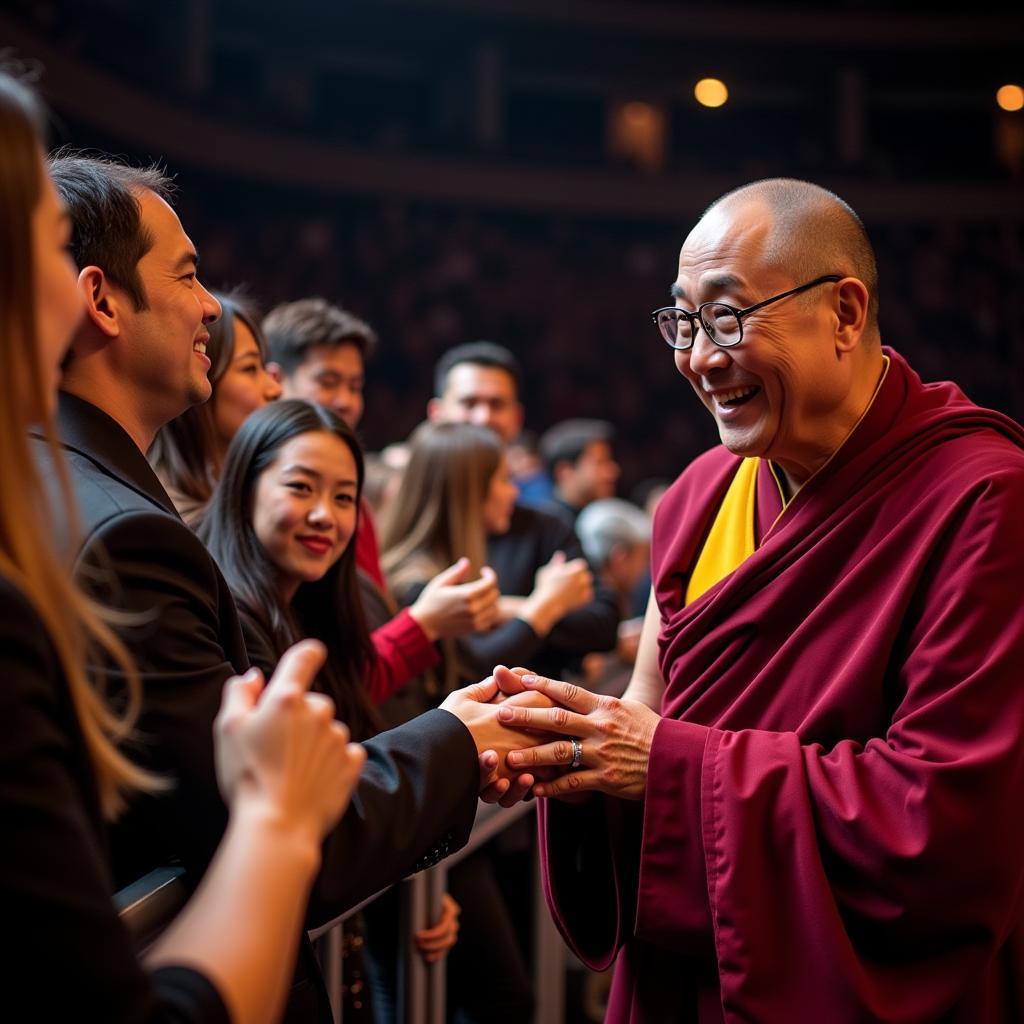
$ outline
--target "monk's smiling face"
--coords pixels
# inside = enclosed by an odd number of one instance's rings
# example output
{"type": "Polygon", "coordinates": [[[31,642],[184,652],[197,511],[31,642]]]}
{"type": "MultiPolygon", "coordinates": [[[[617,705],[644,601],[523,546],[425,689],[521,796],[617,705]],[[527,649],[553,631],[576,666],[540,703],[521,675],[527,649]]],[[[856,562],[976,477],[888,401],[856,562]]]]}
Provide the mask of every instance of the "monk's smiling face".
{"type": "MultiPolygon", "coordinates": [[[[805,293],[784,299],[743,317],[743,339],[737,347],[726,349],[715,346],[700,328],[691,350],[675,352],[676,365],[716,420],[722,443],[735,454],[773,459],[798,486],[840,445],[851,424],[844,410],[853,386],[849,364],[836,349],[836,284],[826,283],[805,293]]],[[[682,246],[675,289],[678,306],[691,310],[708,301],[720,301],[741,309],[805,283],[780,266],[773,238],[773,214],[761,200],[751,199],[715,207],[699,222],[682,246]]]]}

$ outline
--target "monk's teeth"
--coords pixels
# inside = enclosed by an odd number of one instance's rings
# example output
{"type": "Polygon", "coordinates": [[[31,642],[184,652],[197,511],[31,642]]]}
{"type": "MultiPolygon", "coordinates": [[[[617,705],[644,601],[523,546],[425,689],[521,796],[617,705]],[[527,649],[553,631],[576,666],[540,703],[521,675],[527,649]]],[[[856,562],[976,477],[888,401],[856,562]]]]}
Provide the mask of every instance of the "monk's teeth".
{"type": "Polygon", "coordinates": [[[723,405],[733,405],[740,404],[754,395],[759,389],[755,386],[751,387],[731,390],[717,393],[714,397],[717,403],[723,405]]]}

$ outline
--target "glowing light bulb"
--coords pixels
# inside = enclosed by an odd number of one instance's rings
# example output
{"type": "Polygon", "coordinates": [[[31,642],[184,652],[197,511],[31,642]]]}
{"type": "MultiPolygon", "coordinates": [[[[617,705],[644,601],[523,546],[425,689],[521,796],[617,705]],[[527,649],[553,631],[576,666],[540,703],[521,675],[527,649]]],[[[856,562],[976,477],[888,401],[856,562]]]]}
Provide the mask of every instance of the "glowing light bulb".
{"type": "Polygon", "coordinates": [[[701,105],[712,108],[720,107],[725,104],[728,98],[728,90],[724,82],[715,78],[704,78],[697,82],[694,88],[694,96],[701,105]]]}
{"type": "Polygon", "coordinates": [[[1006,84],[999,88],[996,94],[996,100],[998,105],[1002,110],[1012,112],[1019,111],[1024,108],[1024,88],[1016,84],[1006,84]]]}

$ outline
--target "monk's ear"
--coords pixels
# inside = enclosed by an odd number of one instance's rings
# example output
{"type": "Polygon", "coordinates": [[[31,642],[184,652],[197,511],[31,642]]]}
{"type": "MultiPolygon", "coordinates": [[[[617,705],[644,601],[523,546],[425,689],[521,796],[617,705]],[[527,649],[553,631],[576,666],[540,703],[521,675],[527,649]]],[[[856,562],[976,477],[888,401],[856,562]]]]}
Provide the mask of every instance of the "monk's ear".
{"type": "Polygon", "coordinates": [[[125,305],[126,297],[122,291],[114,288],[102,269],[93,264],[82,269],[78,278],[78,287],[84,298],[86,322],[92,324],[104,339],[112,340],[121,334],[123,317],[127,310],[125,305]]]}
{"type": "Polygon", "coordinates": [[[444,415],[444,405],[443,400],[437,397],[433,397],[428,401],[426,409],[428,422],[442,422],[444,415]]]}
{"type": "Polygon", "coordinates": [[[836,318],[835,341],[837,352],[848,352],[853,350],[860,342],[866,328],[869,302],[869,293],[863,282],[853,277],[846,277],[837,283],[835,291],[834,311],[836,318]]]}

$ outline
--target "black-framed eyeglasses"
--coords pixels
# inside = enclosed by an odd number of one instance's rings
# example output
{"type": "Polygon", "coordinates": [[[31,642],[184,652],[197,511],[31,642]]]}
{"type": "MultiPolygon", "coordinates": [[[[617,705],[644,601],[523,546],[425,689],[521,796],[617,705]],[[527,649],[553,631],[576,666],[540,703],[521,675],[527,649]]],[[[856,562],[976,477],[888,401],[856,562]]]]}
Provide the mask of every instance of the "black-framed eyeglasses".
{"type": "Polygon", "coordinates": [[[824,275],[804,284],[741,309],[723,302],[713,301],[703,303],[694,312],[675,307],[664,307],[653,311],[651,316],[662,337],[672,349],[685,351],[691,349],[700,325],[704,328],[710,340],[719,347],[728,348],[738,345],[743,338],[743,317],[770,304],[828,282],[837,282],[843,279],[838,275],[824,275]]]}

